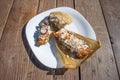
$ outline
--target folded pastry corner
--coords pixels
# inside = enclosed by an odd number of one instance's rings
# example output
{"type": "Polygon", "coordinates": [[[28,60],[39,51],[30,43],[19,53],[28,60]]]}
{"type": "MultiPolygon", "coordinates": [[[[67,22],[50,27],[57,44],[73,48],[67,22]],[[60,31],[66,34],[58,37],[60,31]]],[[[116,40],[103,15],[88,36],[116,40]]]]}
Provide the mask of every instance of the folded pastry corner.
{"type": "Polygon", "coordinates": [[[57,31],[58,30],[64,27],[66,26],[64,25],[70,24],[72,21],[72,17],[66,13],[64,12],[51,12],[48,19],[53,30],[57,31]]]}
{"type": "Polygon", "coordinates": [[[78,67],[80,67],[78,66],[82,63],[96,51],[101,46],[100,41],[92,39],[89,38],[78,34],[63,28],[62,29],[58,30],[60,31],[54,32],[53,33],[56,43],[56,47],[58,50],[61,57],[63,61],[65,69],[66,68],[70,68],[74,69],[78,67]]]}

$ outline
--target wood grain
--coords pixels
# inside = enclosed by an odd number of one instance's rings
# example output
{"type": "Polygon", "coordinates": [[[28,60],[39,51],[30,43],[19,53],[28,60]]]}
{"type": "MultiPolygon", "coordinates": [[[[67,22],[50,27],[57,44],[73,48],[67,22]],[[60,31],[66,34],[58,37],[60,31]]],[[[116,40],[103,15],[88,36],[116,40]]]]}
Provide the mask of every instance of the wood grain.
{"type": "MultiPolygon", "coordinates": [[[[25,25],[29,19],[33,17],[36,14],[38,6],[39,1],[37,0],[15,0],[12,8],[11,9],[6,26],[4,30],[4,33],[1,40],[0,45],[0,77],[1,75],[0,80],[41,80],[39,79],[47,80],[51,79],[51,76],[45,74],[48,72],[41,70],[35,66],[29,58],[29,57],[25,49],[22,38],[22,30],[25,25]]],[[[24,33],[23,35],[25,35],[24,33]]]]}
{"type": "Polygon", "coordinates": [[[106,22],[108,30],[111,40],[111,42],[113,49],[116,61],[116,63],[118,67],[119,77],[120,75],[120,42],[119,44],[120,40],[120,35],[119,37],[120,33],[120,0],[100,0],[102,8],[106,22]]]}
{"type": "Polygon", "coordinates": [[[10,10],[12,6],[14,0],[0,0],[0,39],[1,41],[1,37],[6,23],[10,10]],[[7,4],[6,5],[6,3],[7,3],[7,4]]]}
{"type": "Polygon", "coordinates": [[[109,37],[106,26],[103,15],[101,9],[99,2],[99,0],[75,0],[75,9],[79,11],[90,23],[93,27],[94,31],[95,30],[97,37],[97,38],[101,40],[102,45],[101,49],[98,50],[95,55],[94,55],[90,58],[84,63],[83,64],[82,66],[81,64],[81,80],[89,80],[87,79],[92,80],[119,80],[118,74],[117,71],[114,57],[110,42],[109,37]]]}
{"type": "Polygon", "coordinates": [[[38,5],[39,9],[38,7],[38,13],[51,9],[55,8],[56,6],[56,0],[48,0],[50,1],[46,0],[40,0],[39,7],[38,5]]]}
{"type": "Polygon", "coordinates": [[[57,7],[64,7],[62,6],[74,8],[74,0],[57,0],[57,7]]]}

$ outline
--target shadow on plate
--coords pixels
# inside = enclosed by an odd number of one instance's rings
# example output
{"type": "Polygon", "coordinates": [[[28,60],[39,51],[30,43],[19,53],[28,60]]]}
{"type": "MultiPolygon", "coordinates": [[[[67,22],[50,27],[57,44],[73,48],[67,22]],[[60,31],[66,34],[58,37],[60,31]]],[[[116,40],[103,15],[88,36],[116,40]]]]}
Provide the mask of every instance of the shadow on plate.
{"type": "Polygon", "coordinates": [[[26,24],[25,24],[22,30],[22,35],[21,33],[22,37],[23,43],[29,57],[33,64],[38,68],[45,71],[49,71],[47,73],[47,75],[62,75],[68,70],[66,68],[62,68],[56,69],[50,68],[42,64],[36,57],[30,47],[28,41],[26,37],[25,31],[26,27],[26,24]]]}

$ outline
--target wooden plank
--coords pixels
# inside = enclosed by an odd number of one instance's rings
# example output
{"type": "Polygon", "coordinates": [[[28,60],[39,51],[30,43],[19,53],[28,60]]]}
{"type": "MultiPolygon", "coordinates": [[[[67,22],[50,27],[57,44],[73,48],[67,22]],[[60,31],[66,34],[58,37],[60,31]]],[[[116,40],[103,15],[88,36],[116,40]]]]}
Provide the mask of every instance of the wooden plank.
{"type": "Polygon", "coordinates": [[[12,6],[14,0],[1,0],[0,3],[0,39],[1,41],[1,37],[6,23],[10,10],[12,6]],[[6,3],[7,3],[7,4],[6,5],[6,3]]]}
{"type": "Polygon", "coordinates": [[[64,6],[74,8],[74,0],[57,0],[57,7],[63,7],[64,6]]]}
{"type": "MultiPolygon", "coordinates": [[[[25,35],[26,34],[22,34],[23,27],[24,27],[28,20],[34,16],[36,14],[38,6],[39,1],[37,0],[15,0],[12,8],[11,9],[6,25],[3,36],[2,37],[0,44],[0,80],[41,80],[39,79],[47,80],[51,79],[51,76],[45,74],[47,73],[47,72],[36,67],[29,58],[27,53],[25,49],[23,42],[24,38],[21,37],[25,35]]],[[[26,50],[29,52],[31,52],[30,50],[26,50]]],[[[30,55],[32,56],[31,53],[30,55]]],[[[33,61],[35,61],[34,59],[33,61]]]]}
{"type": "Polygon", "coordinates": [[[51,9],[56,7],[56,0],[48,0],[50,1],[46,0],[40,0],[40,4],[38,9],[38,13],[51,9]]]}
{"type": "MultiPolygon", "coordinates": [[[[68,69],[68,71],[67,69],[64,73],[64,75],[56,75],[55,78],[57,80],[79,80],[79,76],[80,78],[79,73],[79,69],[73,70],[68,69]]],[[[57,0],[57,7],[66,6],[66,7],[70,7],[74,8],[74,4],[73,0],[57,0]]],[[[56,70],[56,74],[58,71],[60,72],[64,71],[60,69],[61,70],[56,70]]]]}
{"type": "Polygon", "coordinates": [[[119,80],[118,74],[117,71],[114,57],[110,42],[109,37],[106,26],[103,16],[100,5],[99,0],[75,0],[75,9],[79,11],[90,23],[93,27],[96,33],[97,37],[97,38],[101,40],[102,45],[101,49],[98,50],[95,55],[94,54],[91,58],[87,59],[87,61],[82,64],[84,65],[81,65],[81,80],[89,80],[87,79],[92,80],[119,80]]]}
{"type": "Polygon", "coordinates": [[[120,33],[120,27],[119,29],[120,25],[120,0],[100,0],[104,15],[107,25],[109,32],[109,34],[110,36],[113,49],[117,64],[119,75],[120,77],[120,53],[119,55],[120,49],[120,43],[119,45],[120,39],[120,35],[119,37],[120,33]]]}

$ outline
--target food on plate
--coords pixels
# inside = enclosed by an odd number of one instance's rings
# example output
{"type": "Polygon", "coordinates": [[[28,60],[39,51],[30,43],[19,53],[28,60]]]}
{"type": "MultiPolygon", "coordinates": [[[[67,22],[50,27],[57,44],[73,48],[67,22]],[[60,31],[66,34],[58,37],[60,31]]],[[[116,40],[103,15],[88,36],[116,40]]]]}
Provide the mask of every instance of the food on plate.
{"type": "Polygon", "coordinates": [[[64,64],[66,68],[76,68],[85,60],[90,56],[99,48],[100,48],[100,42],[96,40],[91,39],[78,34],[74,32],[68,30],[64,28],[60,29],[59,31],[55,32],[53,32],[53,34],[55,38],[56,42],[56,46],[60,54],[64,64]]]}
{"type": "Polygon", "coordinates": [[[67,13],[61,12],[51,12],[47,19],[42,21],[40,24],[39,34],[38,37],[37,42],[39,45],[43,45],[47,43],[49,39],[51,34],[52,34],[55,41],[55,45],[59,53],[60,57],[61,58],[65,68],[72,68],[74,69],[80,66],[81,62],[82,63],[89,57],[99,48],[100,48],[101,44],[100,46],[100,41],[89,38],[76,33],[66,29],[64,27],[72,22],[72,20],[71,15],[70,17],[67,13]]]}
{"type": "Polygon", "coordinates": [[[58,30],[65,26],[66,24],[70,24],[72,22],[72,18],[66,13],[62,12],[51,12],[47,19],[43,20],[40,24],[39,35],[37,39],[38,46],[39,45],[43,45],[47,43],[49,39],[51,32],[54,31],[58,30]]]}
{"type": "Polygon", "coordinates": [[[48,18],[48,19],[50,23],[50,27],[51,25],[52,30],[56,31],[64,27],[65,27],[65,25],[69,24],[73,21],[72,20],[71,16],[64,12],[51,12],[48,18]]]}
{"type": "Polygon", "coordinates": [[[40,27],[38,28],[40,28],[38,32],[40,32],[37,34],[39,34],[37,39],[37,43],[40,45],[46,44],[48,42],[50,34],[51,34],[50,26],[48,20],[44,20],[44,21],[40,23],[40,27]]]}

